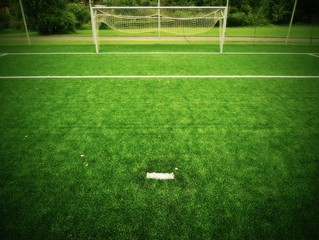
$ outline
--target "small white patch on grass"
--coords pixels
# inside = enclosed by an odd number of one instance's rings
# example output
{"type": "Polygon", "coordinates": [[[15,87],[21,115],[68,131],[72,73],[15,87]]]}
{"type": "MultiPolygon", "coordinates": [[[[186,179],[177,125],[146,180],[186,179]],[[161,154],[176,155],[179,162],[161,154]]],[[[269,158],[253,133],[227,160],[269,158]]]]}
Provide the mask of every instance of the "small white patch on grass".
{"type": "Polygon", "coordinates": [[[149,172],[146,174],[146,178],[148,179],[152,179],[167,180],[171,180],[175,178],[174,173],[158,173],[154,172],[150,173],[149,172]]]}

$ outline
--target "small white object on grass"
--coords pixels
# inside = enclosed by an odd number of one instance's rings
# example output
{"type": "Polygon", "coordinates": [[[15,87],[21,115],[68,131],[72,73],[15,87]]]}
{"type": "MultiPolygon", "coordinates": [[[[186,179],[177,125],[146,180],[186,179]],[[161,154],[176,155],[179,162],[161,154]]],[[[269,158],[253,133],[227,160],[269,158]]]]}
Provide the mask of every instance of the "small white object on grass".
{"type": "Polygon", "coordinates": [[[86,155],[82,154],[81,153],[81,157],[84,157],[86,155]]]}
{"type": "Polygon", "coordinates": [[[170,180],[174,179],[175,175],[174,177],[174,173],[159,173],[154,172],[150,173],[147,173],[146,178],[149,179],[153,179],[166,180],[170,180]]]}

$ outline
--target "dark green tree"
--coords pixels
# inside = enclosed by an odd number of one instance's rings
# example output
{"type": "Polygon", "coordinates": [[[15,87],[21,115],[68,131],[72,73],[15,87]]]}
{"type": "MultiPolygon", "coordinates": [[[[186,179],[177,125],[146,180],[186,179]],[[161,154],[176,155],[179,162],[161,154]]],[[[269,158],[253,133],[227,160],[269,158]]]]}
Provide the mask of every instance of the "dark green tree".
{"type": "MultiPolygon", "coordinates": [[[[39,31],[40,34],[47,34],[66,33],[75,31],[75,28],[79,28],[81,25],[89,20],[89,0],[22,0],[25,8],[26,16],[29,28],[39,31]]],[[[285,24],[289,23],[291,16],[293,7],[295,0],[229,0],[230,11],[228,17],[228,26],[257,25],[270,24],[285,24]]],[[[298,3],[295,16],[295,22],[312,23],[319,23],[319,0],[298,0],[298,3]]],[[[18,0],[0,0],[0,5],[4,4],[10,8],[10,15],[5,16],[0,14],[0,27],[10,27],[19,28],[22,26],[21,15],[18,0]]],[[[161,0],[161,6],[224,6],[228,0],[161,0]]],[[[156,6],[159,0],[91,0],[92,4],[103,4],[111,6],[156,6]]]]}
{"type": "Polygon", "coordinates": [[[69,3],[67,7],[68,12],[72,13],[75,17],[76,21],[75,25],[76,29],[78,29],[82,27],[82,25],[86,23],[90,18],[90,14],[89,7],[83,3],[69,3]]]}
{"type": "Polygon", "coordinates": [[[36,30],[41,34],[46,34],[44,35],[52,34],[67,33],[75,31],[76,18],[72,13],[67,10],[67,6],[68,0],[29,0],[24,2],[25,10],[28,17],[30,26],[36,30]]]}

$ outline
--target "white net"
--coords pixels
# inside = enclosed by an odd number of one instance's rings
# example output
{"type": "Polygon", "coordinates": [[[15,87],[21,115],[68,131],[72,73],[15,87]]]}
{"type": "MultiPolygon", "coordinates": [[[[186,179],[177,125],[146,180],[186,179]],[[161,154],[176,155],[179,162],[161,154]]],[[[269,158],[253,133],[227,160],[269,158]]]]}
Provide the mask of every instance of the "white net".
{"type": "Polygon", "coordinates": [[[96,22],[98,26],[102,23],[104,23],[113,29],[121,32],[132,33],[141,33],[158,31],[160,27],[160,31],[180,35],[192,35],[206,32],[213,28],[219,20],[223,19],[223,10],[214,8],[185,8],[181,9],[177,8],[128,8],[104,9],[96,9],[96,22]]]}
{"type": "Polygon", "coordinates": [[[96,52],[99,53],[99,29],[102,23],[117,31],[127,33],[138,33],[157,32],[159,37],[161,36],[161,32],[169,33],[175,35],[189,36],[204,33],[209,31],[219,22],[220,34],[219,32],[220,51],[223,52],[223,46],[226,26],[227,12],[227,7],[144,7],[116,7],[97,6],[91,7],[92,27],[96,52]]]}

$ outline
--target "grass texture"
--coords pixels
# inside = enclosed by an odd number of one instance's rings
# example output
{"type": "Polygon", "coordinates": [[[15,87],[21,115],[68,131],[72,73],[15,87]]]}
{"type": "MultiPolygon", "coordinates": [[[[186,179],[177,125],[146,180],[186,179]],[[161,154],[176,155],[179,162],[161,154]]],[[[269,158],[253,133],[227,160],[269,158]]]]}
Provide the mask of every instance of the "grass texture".
{"type": "MultiPolygon", "coordinates": [[[[46,79],[0,79],[0,234],[1,239],[314,239],[318,236],[319,138],[319,79],[219,79],[46,79]],[[147,171],[175,172],[175,181],[146,180],[147,171]]],[[[7,55],[0,58],[0,76],[35,75],[221,75],[319,75],[318,65],[319,58],[308,55],[127,55],[7,55]]]]}
{"type": "MultiPolygon", "coordinates": [[[[167,43],[167,42],[158,43],[150,42],[136,42],[124,41],[119,43],[103,42],[100,45],[100,52],[104,53],[111,52],[210,52],[219,53],[220,49],[218,43],[205,42],[201,43],[197,42],[187,42],[183,43],[179,42],[178,43],[174,42],[167,43]]],[[[315,44],[311,45],[307,44],[291,44],[287,45],[280,43],[276,44],[264,43],[247,44],[241,43],[231,44],[226,43],[224,46],[224,52],[248,52],[253,53],[257,52],[276,53],[319,53],[319,45],[315,44]]],[[[74,45],[61,41],[51,45],[46,43],[42,45],[33,45],[29,46],[23,45],[0,45],[0,54],[7,53],[72,53],[76,52],[85,53],[95,53],[95,47],[93,43],[81,45],[74,45]]],[[[86,57],[77,57],[78,60],[86,57]]]]}
{"type": "MultiPolygon", "coordinates": [[[[227,27],[226,34],[227,37],[261,37],[282,38],[286,38],[288,31],[289,25],[268,25],[266,26],[258,26],[236,27],[227,27]]],[[[299,25],[297,24],[292,26],[290,38],[319,38],[319,25],[299,25]]],[[[100,30],[100,36],[128,36],[133,34],[123,33],[113,30],[100,30]]],[[[215,27],[207,32],[194,35],[197,36],[219,36],[219,27],[215,27]]],[[[86,30],[80,30],[74,35],[88,36],[92,36],[92,32],[90,28],[86,30]]],[[[136,33],[132,35],[139,36],[157,36],[159,32],[154,32],[152,33],[136,33]]],[[[175,35],[163,32],[160,34],[163,36],[173,36],[175,35]]]]}
{"type": "MultiPolygon", "coordinates": [[[[268,25],[266,26],[257,26],[235,27],[227,27],[226,36],[231,37],[263,37],[284,38],[287,36],[289,25],[268,25]]],[[[290,35],[291,38],[319,38],[319,25],[305,24],[293,24],[290,35]]],[[[154,36],[154,37],[158,36],[158,32],[156,31],[148,33],[125,33],[116,31],[111,29],[101,30],[99,31],[100,36],[154,36]]],[[[74,33],[60,36],[92,36],[92,30],[91,25],[85,25],[83,28],[78,30],[74,33]]],[[[1,36],[24,36],[26,32],[9,29],[10,30],[4,30],[0,32],[1,36]]],[[[197,34],[195,36],[219,36],[219,28],[218,26],[205,33],[197,34]]],[[[161,32],[161,36],[177,36],[172,34],[161,32]]],[[[36,37],[40,34],[31,31],[30,34],[31,37],[36,37]]]]}

